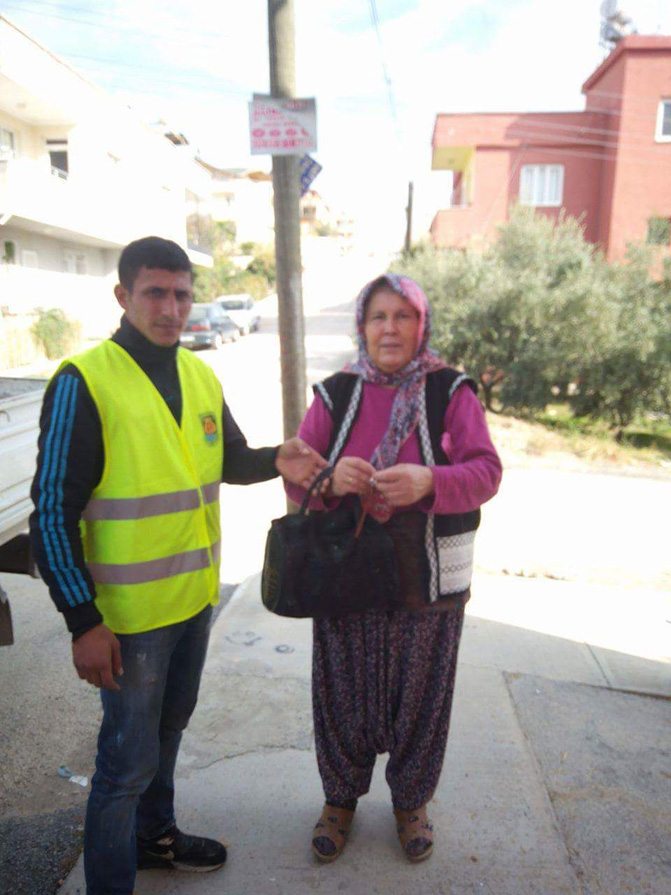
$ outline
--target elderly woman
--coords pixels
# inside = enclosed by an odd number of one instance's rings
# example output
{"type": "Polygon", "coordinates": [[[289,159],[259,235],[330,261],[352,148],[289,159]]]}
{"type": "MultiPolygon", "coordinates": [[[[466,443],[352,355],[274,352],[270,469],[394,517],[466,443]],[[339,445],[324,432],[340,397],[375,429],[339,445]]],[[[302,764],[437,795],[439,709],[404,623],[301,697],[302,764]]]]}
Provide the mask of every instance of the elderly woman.
{"type": "MultiPolygon", "coordinates": [[[[314,621],[312,694],[317,759],[326,801],[312,838],[312,850],[320,861],[333,861],[343,852],[358,798],[368,791],[377,753],[389,752],[386,770],[401,845],[409,861],[427,859],[433,850],[433,829],[425,811],[438,783],[446,747],[459,643],[472,570],[473,542],[480,516],[479,507],[497,492],[502,467],[490,439],[474,381],[447,366],[429,347],[430,309],[422,289],[408,277],[388,273],[368,284],[358,296],[356,314],[359,353],[356,362],[315,386],[315,397],[298,434],[336,467],[327,489],[312,505],[324,509],[358,494],[369,513],[384,524],[395,545],[404,610],[376,611],[314,621]]],[[[289,496],[299,503],[305,492],[289,484],[289,496]]]]}

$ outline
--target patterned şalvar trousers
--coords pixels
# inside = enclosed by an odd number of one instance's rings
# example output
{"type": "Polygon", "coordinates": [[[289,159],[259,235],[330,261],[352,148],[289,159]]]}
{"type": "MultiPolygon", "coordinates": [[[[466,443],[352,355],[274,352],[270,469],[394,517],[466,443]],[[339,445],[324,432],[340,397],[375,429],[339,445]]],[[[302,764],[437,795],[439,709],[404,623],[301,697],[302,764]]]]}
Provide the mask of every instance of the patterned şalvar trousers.
{"type": "Polygon", "coordinates": [[[377,753],[389,752],[386,774],[394,807],[413,811],[430,800],[438,783],[446,747],[464,609],[455,607],[447,611],[422,612],[376,611],[339,618],[314,620],[312,689],[316,751],[326,802],[342,806],[368,792],[377,753]]]}

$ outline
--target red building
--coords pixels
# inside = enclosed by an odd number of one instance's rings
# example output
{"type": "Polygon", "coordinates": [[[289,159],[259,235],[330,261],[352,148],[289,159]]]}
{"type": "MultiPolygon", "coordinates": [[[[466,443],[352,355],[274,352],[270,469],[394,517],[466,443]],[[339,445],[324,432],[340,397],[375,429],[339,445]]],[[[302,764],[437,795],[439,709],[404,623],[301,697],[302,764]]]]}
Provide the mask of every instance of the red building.
{"type": "Polygon", "coordinates": [[[620,257],[630,241],[647,241],[668,248],[671,244],[671,37],[634,35],[623,38],[582,87],[586,100],[586,111],[561,113],[497,114],[438,114],[433,132],[433,170],[452,170],[454,178],[450,205],[436,213],[430,229],[434,243],[441,247],[461,247],[485,242],[508,217],[511,205],[518,203],[529,205],[554,218],[562,212],[583,219],[586,238],[602,247],[608,258],[620,257]]]}

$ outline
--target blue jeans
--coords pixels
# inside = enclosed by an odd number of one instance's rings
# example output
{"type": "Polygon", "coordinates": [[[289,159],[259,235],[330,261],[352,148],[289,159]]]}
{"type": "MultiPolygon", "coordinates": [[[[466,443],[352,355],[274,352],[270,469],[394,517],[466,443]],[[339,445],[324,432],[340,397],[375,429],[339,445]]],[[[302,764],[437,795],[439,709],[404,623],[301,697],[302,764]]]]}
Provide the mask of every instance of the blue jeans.
{"type": "Polygon", "coordinates": [[[174,769],[182,734],[195,707],[209,637],[212,607],[208,607],[187,621],[138,634],[119,635],[124,675],[116,679],[121,691],[101,691],[103,718],[98,741],[98,751],[85,822],[84,856],[87,895],[132,895],[136,873],[136,836],[148,839],[158,837],[174,824],[174,769]]]}

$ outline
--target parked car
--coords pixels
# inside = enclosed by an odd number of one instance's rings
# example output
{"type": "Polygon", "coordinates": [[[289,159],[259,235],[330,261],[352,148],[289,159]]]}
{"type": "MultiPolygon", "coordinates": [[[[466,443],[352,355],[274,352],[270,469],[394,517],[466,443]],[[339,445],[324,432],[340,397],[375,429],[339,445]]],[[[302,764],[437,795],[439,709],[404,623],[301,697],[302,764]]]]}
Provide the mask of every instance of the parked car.
{"type": "MultiPolygon", "coordinates": [[[[31,575],[38,578],[31,552],[27,531],[29,514],[32,510],[30,491],[36,460],[40,413],[46,380],[0,377],[0,500],[0,572],[31,575]]],[[[3,582],[8,588],[14,579],[4,579],[0,580],[0,646],[13,644],[13,636],[8,596],[3,587],[3,582]]]]}
{"type": "Polygon", "coordinates": [[[236,341],[239,337],[239,330],[237,325],[217,303],[202,303],[193,305],[185,329],[180,338],[180,344],[184,347],[192,349],[203,347],[218,348],[226,341],[236,341]]]}
{"type": "Polygon", "coordinates": [[[247,335],[248,333],[257,331],[260,323],[260,316],[256,308],[255,302],[252,296],[248,294],[237,294],[233,295],[224,295],[217,298],[215,302],[220,305],[237,325],[241,335],[247,335]]]}

